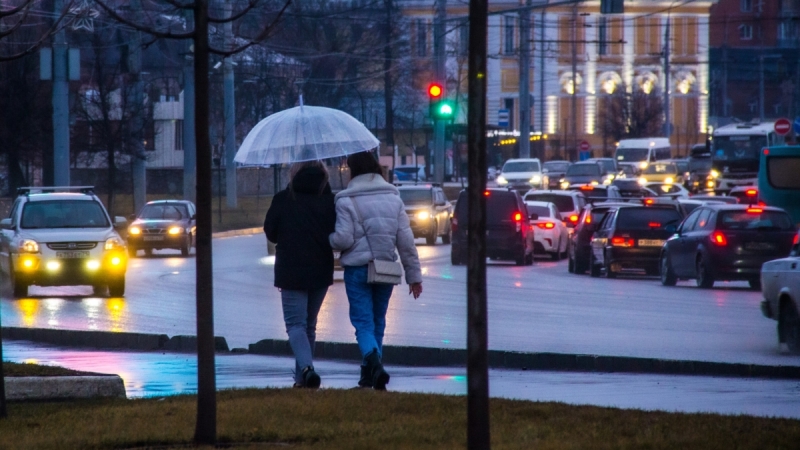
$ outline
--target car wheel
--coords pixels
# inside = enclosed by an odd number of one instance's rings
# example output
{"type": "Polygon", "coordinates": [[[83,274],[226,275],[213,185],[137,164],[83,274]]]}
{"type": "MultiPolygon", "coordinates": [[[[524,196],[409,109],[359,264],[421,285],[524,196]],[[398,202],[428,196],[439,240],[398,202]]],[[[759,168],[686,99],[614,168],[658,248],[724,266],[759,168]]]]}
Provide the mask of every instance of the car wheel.
{"type": "Polygon", "coordinates": [[[460,253],[455,247],[451,247],[451,265],[455,266],[462,265],[463,265],[463,261],[462,261],[460,253]]]}
{"type": "Polygon", "coordinates": [[[577,250],[573,255],[574,267],[574,273],[577,274],[583,274],[585,273],[587,269],[587,265],[585,261],[581,260],[578,256],[577,250]]]}
{"type": "Polygon", "coordinates": [[[604,267],[605,273],[606,278],[613,279],[617,277],[617,273],[612,270],[611,265],[609,259],[606,254],[605,259],[604,267]]]}
{"type": "Polygon", "coordinates": [[[677,282],[677,278],[671,265],[671,263],[666,252],[662,254],[660,261],[660,277],[662,285],[667,286],[675,286],[677,282]]]}
{"type": "Polygon", "coordinates": [[[108,284],[109,296],[114,297],[120,297],[124,296],[125,290],[125,277],[121,276],[110,280],[108,284]]]}
{"type": "Polygon", "coordinates": [[[447,229],[446,234],[442,235],[442,240],[443,244],[450,244],[451,242],[451,235],[452,231],[450,226],[449,223],[447,229]]]}
{"type": "Polygon", "coordinates": [[[748,280],[749,286],[752,290],[760,291],[761,289],[761,283],[760,279],[750,279],[752,280],[748,280]]]}
{"type": "Polygon", "coordinates": [[[184,245],[182,245],[180,250],[183,257],[185,257],[189,256],[191,247],[191,236],[184,245]]]}
{"type": "Polygon", "coordinates": [[[601,268],[598,264],[594,255],[590,255],[589,265],[590,275],[592,277],[599,277],[601,273],[601,268]]]}
{"type": "Polygon", "coordinates": [[[707,289],[712,288],[714,284],[714,280],[709,271],[707,264],[702,256],[698,256],[696,263],[696,283],[697,287],[707,289]]]}
{"type": "Polygon", "coordinates": [[[131,258],[133,258],[137,256],[138,250],[137,248],[131,245],[128,245],[128,256],[131,258]]]}
{"type": "Polygon", "coordinates": [[[100,296],[101,296],[105,295],[107,290],[107,286],[102,284],[94,284],[93,286],[92,284],[93,295],[100,296]]]}
{"type": "Polygon", "coordinates": [[[528,265],[529,266],[534,264],[534,256],[532,252],[526,254],[526,265],[528,265]]]}
{"type": "Polygon", "coordinates": [[[571,255],[568,255],[568,272],[571,273],[575,273],[575,262],[571,255]]]}
{"type": "Polygon", "coordinates": [[[435,245],[437,238],[438,224],[434,223],[431,230],[429,235],[425,237],[426,241],[426,245],[435,245]]]}
{"type": "Polygon", "coordinates": [[[794,306],[791,302],[784,302],[781,308],[779,322],[779,329],[782,330],[782,337],[788,348],[793,354],[800,354],[800,319],[794,306]]]}

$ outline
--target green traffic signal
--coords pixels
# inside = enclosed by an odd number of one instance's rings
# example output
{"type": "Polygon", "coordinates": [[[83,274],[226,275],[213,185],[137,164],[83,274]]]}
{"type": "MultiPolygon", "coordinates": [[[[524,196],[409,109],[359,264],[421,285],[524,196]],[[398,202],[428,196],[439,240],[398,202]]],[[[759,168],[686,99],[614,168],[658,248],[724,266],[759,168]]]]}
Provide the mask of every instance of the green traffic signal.
{"type": "Polygon", "coordinates": [[[449,100],[441,100],[441,101],[433,103],[431,105],[430,115],[433,120],[442,120],[449,121],[455,119],[456,110],[456,106],[454,102],[449,100]]]}

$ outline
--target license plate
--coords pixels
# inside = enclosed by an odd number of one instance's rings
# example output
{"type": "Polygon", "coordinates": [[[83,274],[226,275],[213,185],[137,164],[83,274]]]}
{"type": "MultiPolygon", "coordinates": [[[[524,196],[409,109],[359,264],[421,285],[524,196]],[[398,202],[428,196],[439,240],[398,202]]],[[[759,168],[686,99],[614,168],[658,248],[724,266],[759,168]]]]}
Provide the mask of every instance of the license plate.
{"type": "Polygon", "coordinates": [[[82,258],[88,258],[91,254],[87,251],[61,251],[56,253],[56,257],[61,259],[82,258]]]}
{"type": "Polygon", "coordinates": [[[772,243],[766,242],[750,242],[745,244],[745,249],[750,250],[771,250],[775,247],[772,243]]]}
{"type": "Polygon", "coordinates": [[[664,244],[664,240],[645,239],[642,239],[638,240],[638,246],[643,247],[660,247],[664,244]]]}
{"type": "Polygon", "coordinates": [[[162,241],[164,240],[164,236],[144,236],[143,239],[145,241],[162,241]]]}

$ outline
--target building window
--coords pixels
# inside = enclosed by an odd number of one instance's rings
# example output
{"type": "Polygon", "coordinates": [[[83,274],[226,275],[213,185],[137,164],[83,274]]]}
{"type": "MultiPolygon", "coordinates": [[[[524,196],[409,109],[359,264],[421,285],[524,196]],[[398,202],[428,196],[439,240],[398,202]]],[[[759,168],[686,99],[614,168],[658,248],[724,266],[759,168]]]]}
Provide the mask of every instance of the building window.
{"type": "Polygon", "coordinates": [[[427,24],[422,20],[417,20],[416,24],[417,34],[416,39],[417,53],[416,51],[418,57],[423,57],[427,56],[427,24]]]}
{"type": "Polygon", "coordinates": [[[606,17],[600,17],[598,23],[598,40],[597,49],[598,55],[608,55],[608,50],[607,40],[608,38],[606,17]]]}
{"type": "Polygon", "coordinates": [[[508,118],[509,116],[508,125],[508,129],[514,130],[514,103],[515,103],[513,98],[505,98],[504,101],[504,106],[507,111],[508,109],[508,118]]]}
{"type": "Polygon", "coordinates": [[[740,40],[752,40],[753,31],[752,29],[752,25],[747,24],[743,24],[739,26],[739,34],[740,40]]]}
{"type": "Polygon", "coordinates": [[[753,2],[752,0],[740,0],[740,8],[741,12],[752,12],[753,2]]]}
{"type": "Polygon", "coordinates": [[[183,143],[183,120],[174,120],[174,150],[184,150],[183,143]]]}
{"type": "Polygon", "coordinates": [[[505,24],[504,25],[504,31],[503,54],[511,54],[515,52],[514,37],[514,25],[515,17],[508,17],[504,17],[505,24]]]}

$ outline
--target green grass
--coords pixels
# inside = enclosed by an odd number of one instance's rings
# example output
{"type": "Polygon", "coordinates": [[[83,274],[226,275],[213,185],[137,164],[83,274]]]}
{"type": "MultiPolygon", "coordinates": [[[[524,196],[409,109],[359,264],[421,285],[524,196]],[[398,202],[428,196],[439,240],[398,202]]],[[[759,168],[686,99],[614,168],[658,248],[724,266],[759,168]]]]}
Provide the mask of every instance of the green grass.
{"type": "MultiPolygon", "coordinates": [[[[263,389],[223,391],[218,394],[217,439],[228,448],[262,448],[285,445],[294,448],[349,449],[439,449],[464,448],[466,444],[466,397],[377,392],[368,390],[333,390],[263,389]]],[[[496,449],[766,449],[795,449],[800,441],[800,421],[710,414],[681,414],[496,399],[491,402],[492,446],[496,449]]],[[[46,449],[177,448],[190,445],[194,431],[196,398],[191,395],[157,399],[115,400],[45,403],[11,403],[8,418],[0,421],[0,449],[46,449]]]]}
{"type": "Polygon", "coordinates": [[[48,366],[33,364],[22,364],[7,362],[3,362],[3,373],[5,377],[17,377],[40,376],[61,376],[84,375],[96,375],[92,373],[76,371],[56,366],[48,366]]]}

